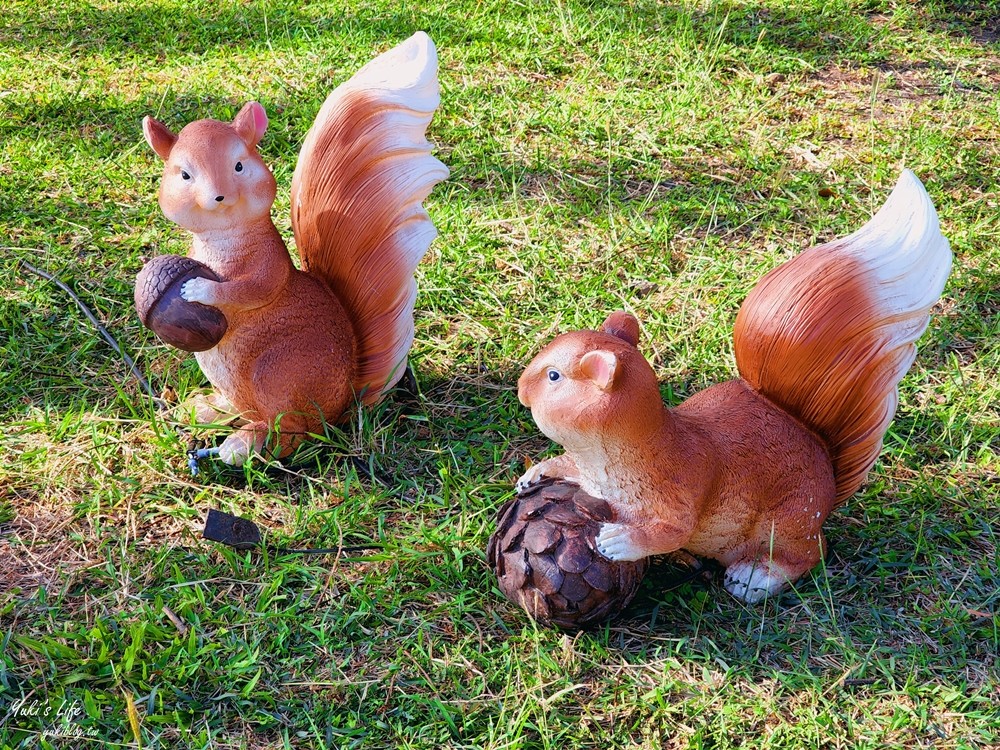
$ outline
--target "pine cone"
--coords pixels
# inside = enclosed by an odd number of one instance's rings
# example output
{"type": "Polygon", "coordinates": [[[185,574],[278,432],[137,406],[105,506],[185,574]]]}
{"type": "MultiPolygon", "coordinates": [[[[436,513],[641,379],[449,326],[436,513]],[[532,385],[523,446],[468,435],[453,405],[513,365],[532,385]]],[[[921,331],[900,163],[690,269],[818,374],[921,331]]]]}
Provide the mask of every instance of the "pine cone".
{"type": "Polygon", "coordinates": [[[487,558],[498,577],[500,588],[509,599],[523,608],[535,619],[568,630],[580,630],[596,624],[618,613],[633,597],[648,567],[648,559],[631,562],[611,562],[596,551],[595,538],[602,522],[614,521],[614,513],[608,504],[585,493],[576,485],[560,480],[545,480],[504,504],[499,513],[497,527],[488,544],[487,558]]]}

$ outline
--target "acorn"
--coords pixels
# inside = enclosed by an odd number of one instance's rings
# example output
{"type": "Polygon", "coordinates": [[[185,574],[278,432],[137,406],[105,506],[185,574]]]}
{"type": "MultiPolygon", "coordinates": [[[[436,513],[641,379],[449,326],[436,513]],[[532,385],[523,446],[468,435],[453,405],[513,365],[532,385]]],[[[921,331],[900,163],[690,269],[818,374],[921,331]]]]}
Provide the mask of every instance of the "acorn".
{"type": "Polygon", "coordinates": [[[224,337],[229,322],[218,308],[184,300],[181,296],[181,287],[191,278],[199,277],[217,281],[221,280],[209,267],[190,257],[174,255],[161,255],[153,258],[145,264],[136,277],[134,296],[136,308],[142,323],[167,344],[189,352],[198,352],[213,348],[224,337]]]}
{"type": "Polygon", "coordinates": [[[608,503],[587,494],[577,485],[561,480],[545,479],[503,505],[499,511],[497,527],[487,545],[487,559],[497,576],[501,592],[536,620],[570,631],[581,630],[599,624],[620,612],[633,598],[648,567],[648,560],[617,562],[606,559],[596,549],[595,539],[602,523],[614,520],[615,515],[608,503]]]}

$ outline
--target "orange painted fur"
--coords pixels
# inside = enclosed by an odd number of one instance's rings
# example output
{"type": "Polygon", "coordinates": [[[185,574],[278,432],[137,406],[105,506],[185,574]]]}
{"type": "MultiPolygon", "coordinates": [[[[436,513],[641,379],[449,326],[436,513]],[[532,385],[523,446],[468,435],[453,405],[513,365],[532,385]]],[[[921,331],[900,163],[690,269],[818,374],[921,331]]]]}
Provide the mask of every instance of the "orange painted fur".
{"type": "Polygon", "coordinates": [[[744,302],[737,319],[734,351],[742,378],[705,389],[672,410],[663,406],[655,374],[637,348],[638,322],[621,311],[610,316],[600,331],[578,331],[560,335],[537,355],[519,379],[519,396],[545,434],[564,447],[566,453],[533,466],[518,482],[520,489],[546,475],[577,481],[588,493],[605,498],[617,512],[616,522],[604,524],[597,538],[598,549],[609,559],[628,560],[680,550],[719,560],[726,568],[726,589],[746,601],[756,601],[797,579],[822,559],[826,548],[821,526],[828,514],[859,487],[878,454],[898,399],[897,385],[915,357],[915,341],[927,326],[929,307],[938,299],[950,269],[951,253],[939,230],[933,206],[916,177],[905,171],[887,204],[864,228],[844,239],[805,252],[766,275],[744,302]]]}
{"type": "MultiPolygon", "coordinates": [[[[413,336],[414,270],[436,233],[421,203],[436,183],[447,176],[447,169],[431,155],[424,133],[439,100],[434,46],[425,34],[420,33],[374,60],[329,96],[302,147],[292,184],[292,220],[303,270],[296,269],[270,215],[277,184],[256,150],[268,124],[262,105],[249,102],[230,124],[210,119],[192,122],[176,134],[149,116],[142,123],[147,142],[165,163],[159,198],[165,216],[194,234],[190,255],[210,267],[223,281],[196,278],[184,283],[183,298],[220,308],[228,319],[228,331],[216,347],[195,356],[216,391],[211,407],[246,419],[248,423],[224,441],[220,454],[224,461],[239,464],[273,437],[267,451],[282,457],[310,433],[322,432],[323,423],[340,419],[357,399],[371,404],[400,379],[413,336]]],[[[198,418],[210,418],[213,411],[202,409],[198,418]]]]}

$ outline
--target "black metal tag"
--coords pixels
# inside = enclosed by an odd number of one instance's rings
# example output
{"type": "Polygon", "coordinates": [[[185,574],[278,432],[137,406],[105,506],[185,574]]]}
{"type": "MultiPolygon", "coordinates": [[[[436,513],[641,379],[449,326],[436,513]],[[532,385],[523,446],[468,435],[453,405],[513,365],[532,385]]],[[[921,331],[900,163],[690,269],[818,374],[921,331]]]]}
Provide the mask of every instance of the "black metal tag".
{"type": "Polygon", "coordinates": [[[253,548],[259,546],[261,539],[260,531],[252,521],[210,508],[207,516],[203,533],[205,539],[222,543],[240,550],[253,548]]]}

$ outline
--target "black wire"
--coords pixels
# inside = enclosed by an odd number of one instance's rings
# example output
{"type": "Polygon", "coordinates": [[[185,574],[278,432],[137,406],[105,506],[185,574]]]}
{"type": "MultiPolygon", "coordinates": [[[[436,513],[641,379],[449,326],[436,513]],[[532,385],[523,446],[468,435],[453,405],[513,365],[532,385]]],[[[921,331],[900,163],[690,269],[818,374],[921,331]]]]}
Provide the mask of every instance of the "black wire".
{"type": "Polygon", "coordinates": [[[55,276],[33,266],[22,259],[21,264],[24,268],[38,276],[51,282],[70,296],[83,313],[94,326],[102,337],[122,358],[144,390],[159,408],[165,408],[168,404],[155,393],[133,360],[122,348],[89,308],[69,286],[55,276]]]}
{"type": "Polygon", "coordinates": [[[340,554],[346,552],[359,552],[385,549],[384,545],[350,545],[337,548],[311,548],[305,549],[277,547],[267,546],[266,548],[269,553],[277,555],[294,554],[310,555],[331,554],[340,554]]]}

